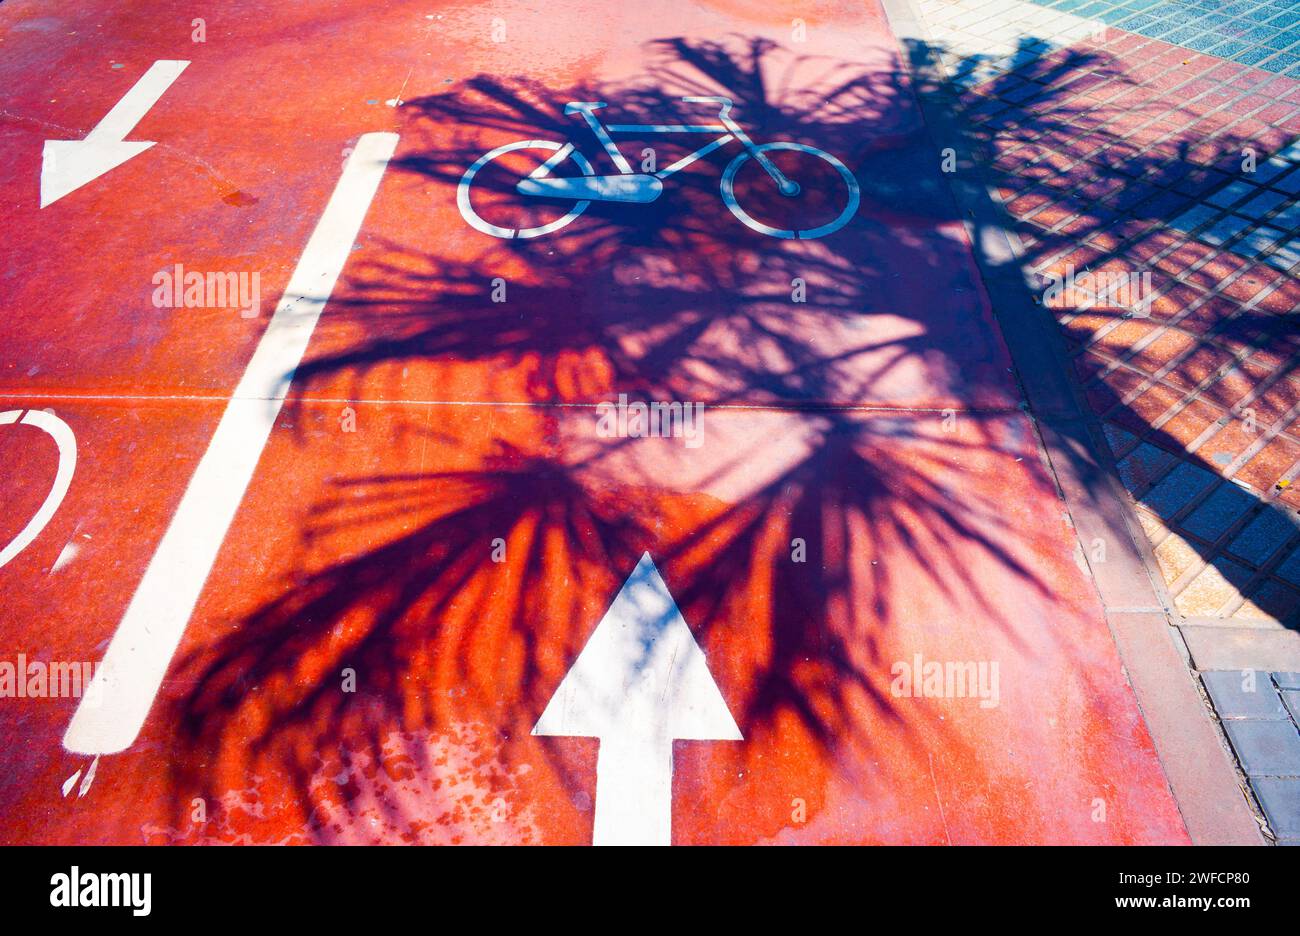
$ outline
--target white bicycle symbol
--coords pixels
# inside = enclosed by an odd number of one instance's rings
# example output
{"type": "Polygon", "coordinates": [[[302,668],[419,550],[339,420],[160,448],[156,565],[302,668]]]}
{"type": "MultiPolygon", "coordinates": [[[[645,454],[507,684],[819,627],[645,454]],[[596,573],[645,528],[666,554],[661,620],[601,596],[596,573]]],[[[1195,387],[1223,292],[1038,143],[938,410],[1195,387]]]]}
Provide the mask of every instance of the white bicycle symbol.
{"type": "Polygon", "coordinates": [[[4,566],[21,552],[39,535],[55,514],[69,488],[76,466],[76,441],[72,430],[63,420],[51,413],[37,410],[10,410],[0,413],[0,426],[19,424],[28,425],[42,430],[54,440],[58,451],[58,463],[54,480],[50,490],[37,512],[11,541],[0,550],[0,567],[4,566]]]}
{"type": "Polygon", "coordinates": [[[524,140],[502,145],[482,155],[466,171],[458,184],[457,203],[462,216],[474,229],[498,238],[534,238],[560,230],[581,215],[593,201],[649,204],[662,194],[664,180],[735,139],[745,147],[727,166],[721,178],[721,199],[744,225],[767,236],[791,239],[816,239],[840,230],[855,215],[861,198],[856,178],[838,158],[822,150],[792,141],[755,144],[729,115],[733,102],[727,97],[682,97],[685,103],[713,103],[719,105],[719,124],[655,125],[603,125],[594,112],[607,104],[603,102],[572,102],[565,105],[565,114],[581,114],[620,172],[614,175],[595,175],[590,162],[569,141],[563,144],[546,140],[524,140]],[[798,196],[802,187],[783,173],[766,154],[775,151],[797,151],[819,158],[834,168],[847,187],[847,204],[833,221],[804,230],[775,228],[756,220],[735,198],[735,180],[740,168],[753,157],[786,197],[798,196]],[[515,190],[521,195],[545,198],[572,199],[576,202],[567,214],[545,225],[509,229],[486,221],[472,208],[470,191],[480,171],[492,161],[510,152],[537,148],[555,153],[516,185],[515,190]],[[613,141],[611,133],[665,134],[670,133],[722,133],[718,138],[654,174],[635,172],[613,141]],[[566,159],[571,159],[581,173],[580,177],[550,177],[550,173],[566,159]]]}

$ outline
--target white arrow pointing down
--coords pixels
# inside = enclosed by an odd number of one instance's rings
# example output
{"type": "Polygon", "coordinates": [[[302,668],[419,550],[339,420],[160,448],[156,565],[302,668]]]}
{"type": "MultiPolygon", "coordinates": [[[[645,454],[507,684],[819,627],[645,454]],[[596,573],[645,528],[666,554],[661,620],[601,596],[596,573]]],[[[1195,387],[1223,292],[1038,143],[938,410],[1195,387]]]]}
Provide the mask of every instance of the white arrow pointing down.
{"type": "Polygon", "coordinates": [[[148,112],[167,89],[188,65],[188,61],[158,60],[149,69],[82,141],[45,141],[42,160],[40,208],[45,207],[154,145],[152,141],[124,141],[125,137],[148,112]]]}
{"type": "Polygon", "coordinates": [[[710,672],[703,655],[651,558],[645,552],[556,691],[533,730],[532,735],[594,737],[599,739],[593,837],[593,845],[670,845],[673,740],[742,740],[742,736],[710,672]]]}

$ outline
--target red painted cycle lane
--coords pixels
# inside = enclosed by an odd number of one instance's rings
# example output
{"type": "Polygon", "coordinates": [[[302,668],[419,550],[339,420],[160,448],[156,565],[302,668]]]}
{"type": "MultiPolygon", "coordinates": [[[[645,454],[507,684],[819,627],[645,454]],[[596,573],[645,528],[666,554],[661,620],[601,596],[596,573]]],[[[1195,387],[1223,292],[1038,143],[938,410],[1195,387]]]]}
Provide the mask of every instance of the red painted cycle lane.
{"type": "MultiPolygon", "coordinates": [[[[104,21],[140,74],[155,59],[193,59],[132,137],[177,145],[170,129],[204,124],[196,95],[220,93],[226,128],[196,127],[188,152],[235,180],[233,205],[185,160],[149,151],[44,210],[34,205],[42,130],[9,120],[4,143],[28,153],[1,190],[25,236],[6,259],[28,270],[14,307],[34,311],[44,281],[108,315],[23,315],[2,377],[7,408],[50,407],[78,433],[78,472],[53,521],[1,574],[7,646],[52,659],[94,659],[105,650],[265,325],[229,309],[155,309],[149,277],[168,260],[201,269],[260,268],[267,311],[279,297],[360,133],[392,129],[402,138],[137,741],[100,759],[84,797],[60,787],[91,758],[60,747],[76,700],[8,700],[0,720],[17,768],[1,787],[6,841],[589,842],[618,776],[599,756],[622,739],[530,734],[641,558],[648,553],[691,634],[741,739],[677,740],[669,762],[672,842],[1185,842],[1185,834],[1033,439],[957,222],[928,159],[891,39],[875,10],[832,4],[817,18],[769,5],[505,6],[478,14],[436,6],[268,13],[235,3],[209,17],[209,41],[191,53],[104,21]],[[602,174],[615,171],[567,102],[606,101],[609,124],[693,123],[682,96],[733,98],[735,118],[758,143],[790,139],[838,156],[861,183],[861,207],[842,229],[813,241],[770,238],[739,222],[718,191],[736,144],[676,175],[654,204],[596,205],[552,236],[506,241],[473,229],[456,203],[457,182],[479,155],[512,140],[577,140],[602,174]],[[610,436],[595,405],[620,398],[704,405],[691,437],[610,436]],[[98,266],[46,225],[52,209],[90,228],[98,266]],[[926,684],[927,664],[975,675],[963,691],[926,684]],[[184,218],[137,201],[143,191],[191,206],[184,218]],[[217,43],[222,22],[238,23],[245,42],[217,43]],[[123,234],[102,232],[119,200],[123,234]]],[[[816,179],[792,202],[737,173],[736,196],[774,226],[836,210],[835,175],[816,179]]],[[[507,174],[531,169],[523,155],[472,197],[496,225],[546,223],[566,209],[513,205],[507,174]]],[[[56,459],[43,440],[0,449],[8,477],[48,477],[56,459]]],[[[636,140],[627,157],[672,161],[704,140],[636,140]]],[[[70,124],[91,127],[132,77],[70,124]]],[[[16,503],[34,511],[44,491],[27,486],[16,503]]]]}
{"type": "MultiPolygon", "coordinates": [[[[211,21],[207,42],[194,42],[193,12],[165,2],[121,10],[100,4],[79,4],[52,12],[42,5],[17,3],[0,12],[5,98],[0,130],[6,157],[0,172],[5,234],[0,249],[7,319],[0,347],[0,392],[5,412],[47,411],[73,436],[76,468],[65,495],[39,535],[1,570],[0,625],[8,660],[80,661],[100,658],[211,437],[225,406],[357,138],[392,119],[369,102],[371,84],[382,84],[385,65],[339,79],[327,94],[318,71],[304,67],[306,49],[337,57],[347,21],[331,22],[318,10],[260,10],[232,3],[211,21]],[[190,63],[125,137],[158,142],[152,148],[42,209],[42,148],[46,140],[82,140],[161,61],[190,63]],[[234,308],[158,307],[154,274],[179,265],[194,270],[259,277],[260,305],[248,318],[234,308]]],[[[5,432],[5,543],[11,543],[38,510],[63,459],[25,415],[5,432]]],[[[15,757],[4,783],[7,799],[31,794],[32,776],[49,770],[72,711],[58,701],[24,700],[6,708],[5,738],[15,757]]],[[[409,17],[375,26],[400,58],[405,49],[412,62],[427,51],[409,17]]],[[[7,812],[19,824],[42,823],[41,813],[17,807],[7,812]]]]}

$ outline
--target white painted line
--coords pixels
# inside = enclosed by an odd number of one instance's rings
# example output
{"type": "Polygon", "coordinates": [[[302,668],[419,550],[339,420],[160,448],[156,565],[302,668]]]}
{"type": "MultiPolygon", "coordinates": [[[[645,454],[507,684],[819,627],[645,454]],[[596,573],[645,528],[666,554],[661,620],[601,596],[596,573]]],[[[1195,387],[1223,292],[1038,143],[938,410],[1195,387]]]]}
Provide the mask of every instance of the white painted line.
{"type": "Polygon", "coordinates": [[[599,738],[593,836],[593,845],[670,845],[673,740],[742,740],[741,734],[709,670],[706,660],[651,558],[645,552],[556,691],[531,734],[599,738]]]}
{"type": "Polygon", "coordinates": [[[62,740],[68,751],[95,755],[119,752],[133,743],[148,714],[204,584],[255,469],[311,335],[341,273],[399,137],[393,133],[369,133],[360,138],[237,388],[129,605],[87,693],[98,705],[80,704],[62,740]]]}
{"type": "Polygon", "coordinates": [[[121,140],[131,132],[191,62],[182,60],[159,60],[154,63],[87,136],[86,140],[106,139],[111,140],[121,140]]]}
{"type": "Polygon", "coordinates": [[[190,63],[190,61],[160,60],[155,62],[83,140],[45,142],[42,158],[40,208],[47,206],[154,145],[153,141],[125,141],[125,137],[147,113],[190,63]]]}
{"type": "Polygon", "coordinates": [[[63,420],[53,414],[38,410],[30,410],[24,415],[22,410],[13,410],[0,413],[0,426],[18,423],[42,429],[54,439],[58,452],[58,464],[51,488],[41,506],[19,533],[0,551],[0,568],[14,558],[35,539],[54,516],[68,490],[76,467],[76,443],[73,431],[63,420]]]}

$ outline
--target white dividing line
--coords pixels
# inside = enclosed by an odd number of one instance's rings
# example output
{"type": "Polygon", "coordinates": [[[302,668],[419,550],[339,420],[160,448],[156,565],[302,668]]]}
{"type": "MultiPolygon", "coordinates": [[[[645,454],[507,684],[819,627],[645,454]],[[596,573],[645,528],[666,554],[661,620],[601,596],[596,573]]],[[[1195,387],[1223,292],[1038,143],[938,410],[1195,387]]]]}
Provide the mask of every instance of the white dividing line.
{"type": "Polygon", "coordinates": [[[343,169],[342,175],[199,465],[117,629],[87,694],[97,705],[80,704],[62,740],[70,752],[95,755],[119,752],[133,743],[148,714],[204,584],[255,469],[311,335],[344,266],[399,137],[394,133],[372,133],[362,136],[343,169]]]}

